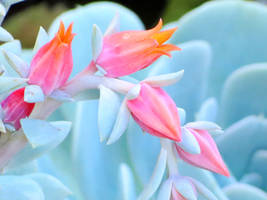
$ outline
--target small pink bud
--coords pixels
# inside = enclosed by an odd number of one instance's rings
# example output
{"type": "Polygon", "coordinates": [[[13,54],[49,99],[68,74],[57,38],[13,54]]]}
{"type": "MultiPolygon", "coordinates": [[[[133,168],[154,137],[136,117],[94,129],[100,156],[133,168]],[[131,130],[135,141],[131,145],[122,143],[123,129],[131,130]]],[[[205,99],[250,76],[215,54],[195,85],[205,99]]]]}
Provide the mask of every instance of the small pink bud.
{"type": "Polygon", "coordinates": [[[74,35],[72,32],[72,28],[73,24],[70,25],[66,31],[62,21],[60,24],[59,30],[56,35],[51,41],[40,48],[34,57],[31,63],[29,75],[29,79],[28,83],[30,84],[39,85],[43,90],[46,95],[50,95],[54,90],[59,88],[59,87],[63,86],[68,79],[72,71],[73,65],[73,60],[72,56],[71,43],[73,39],[74,35]]]}
{"type": "Polygon", "coordinates": [[[176,106],[174,102],[168,94],[162,89],[158,87],[152,87],[145,83],[141,83],[141,87],[139,95],[137,98],[127,101],[127,105],[133,117],[143,130],[155,136],[166,138],[177,141],[181,141],[181,130],[179,117],[178,112],[176,106]]]}
{"type": "Polygon", "coordinates": [[[187,162],[195,166],[202,168],[221,174],[225,176],[230,176],[230,174],[224,162],[221,157],[221,156],[213,139],[208,132],[209,131],[203,130],[199,130],[188,128],[187,128],[195,137],[199,144],[201,150],[201,154],[191,154],[185,151],[180,147],[177,145],[175,145],[178,153],[181,158],[182,159],[187,162]]]}
{"type": "Polygon", "coordinates": [[[152,29],[145,31],[126,31],[120,32],[105,36],[103,40],[103,44],[102,51],[94,63],[104,69],[106,73],[105,75],[111,77],[118,77],[128,75],[138,71],[147,67],[151,64],[161,56],[164,55],[171,56],[169,52],[181,49],[176,46],[171,44],[164,44],[172,35],[176,30],[176,28],[160,31],[162,27],[162,20],[160,20],[157,26],[152,29]]]}
{"type": "Polygon", "coordinates": [[[20,128],[21,127],[20,123],[20,119],[22,119],[28,117],[31,113],[33,109],[35,104],[33,103],[28,103],[24,101],[24,94],[25,88],[21,88],[21,89],[16,90],[13,92],[5,99],[1,102],[1,106],[3,110],[4,114],[4,120],[3,118],[4,123],[6,123],[10,124],[15,127],[16,130],[20,128]]]}

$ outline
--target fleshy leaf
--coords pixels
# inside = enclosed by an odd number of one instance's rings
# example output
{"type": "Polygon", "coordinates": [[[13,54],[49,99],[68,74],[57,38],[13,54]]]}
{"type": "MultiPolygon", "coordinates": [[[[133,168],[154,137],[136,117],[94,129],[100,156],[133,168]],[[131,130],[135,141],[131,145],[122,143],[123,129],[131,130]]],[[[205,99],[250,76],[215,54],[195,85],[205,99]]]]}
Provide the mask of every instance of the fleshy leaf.
{"type": "Polygon", "coordinates": [[[249,115],[267,115],[267,83],[267,63],[260,63],[246,66],[239,69],[232,73],[228,78],[225,83],[222,94],[221,104],[220,111],[221,117],[220,122],[226,127],[239,120],[249,115]],[[252,103],[256,101],[258,103],[252,103]]]}
{"type": "Polygon", "coordinates": [[[49,43],[49,37],[47,33],[43,27],[41,26],[39,29],[39,30],[35,44],[33,50],[33,54],[35,54],[39,49],[41,47],[47,43],[48,41],[49,43]]]}
{"type": "Polygon", "coordinates": [[[0,28],[0,41],[5,42],[9,42],[13,40],[14,39],[12,35],[7,31],[3,28],[1,26],[0,28]]]}
{"type": "Polygon", "coordinates": [[[181,70],[175,73],[164,74],[162,75],[154,76],[146,78],[143,82],[144,82],[154,87],[162,87],[171,85],[176,83],[181,80],[184,74],[184,70],[181,70]]]}
{"type": "Polygon", "coordinates": [[[44,101],[45,97],[44,93],[43,92],[43,91],[40,86],[36,85],[29,85],[25,87],[24,97],[24,101],[30,103],[35,103],[44,101]]]}
{"type": "Polygon", "coordinates": [[[196,120],[199,121],[209,121],[214,122],[216,120],[218,108],[218,103],[215,98],[208,98],[208,99],[204,101],[199,110],[196,116],[196,120]]]}
{"type": "Polygon", "coordinates": [[[92,58],[95,62],[96,60],[100,54],[102,50],[103,44],[103,34],[98,26],[94,24],[93,26],[92,37],[92,58]]]}
{"type": "Polygon", "coordinates": [[[22,119],[21,121],[22,127],[27,138],[31,144],[29,144],[17,154],[13,157],[11,161],[8,163],[7,168],[13,168],[18,167],[38,157],[54,148],[64,140],[70,131],[71,123],[62,121],[53,122],[49,123],[41,120],[31,119],[22,119]]]}
{"type": "Polygon", "coordinates": [[[168,180],[164,182],[161,187],[158,194],[157,200],[169,200],[171,197],[172,186],[173,184],[171,180],[168,180]]]}
{"type": "Polygon", "coordinates": [[[45,196],[45,199],[50,200],[65,200],[65,198],[71,194],[70,190],[60,182],[60,181],[53,177],[53,176],[41,173],[34,173],[32,174],[26,175],[25,177],[32,179],[40,185],[45,196]]]}
{"type": "Polygon", "coordinates": [[[181,108],[177,108],[178,110],[180,121],[181,126],[183,126],[186,120],[186,111],[185,110],[181,108]]]}
{"type": "Polygon", "coordinates": [[[29,79],[19,78],[9,77],[5,77],[1,76],[0,79],[0,94],[10,91],[19,87],[26,83],[28,80],[29,79]]]}
{"type": "Polygon", "coordinates": [[[130,117],[130,112],[127,107],[126,102],[126,98],[122,103],[119,109],[118,115],[115,123],[111,133],[107,142],[108,145],[113,143],[117,141],[123,134],[126,130],[127,129],[130,117]]]}
{"type": "Polygon", "coordinates": [[[134,177],[131,170],[128,165],[124,164],[121,164],[120,167],[120,180],[122,189],[122,200],[136,200],[136,195],[135,186],[134,177]]]}
{"type": "Polygon", "coordinates": [[[118,112],[120,108],[120,99],[118,95],[116,93],[109,89],[101,85],[99,88],[100,90],[100,94],[98,112],[98,125],[100,140],[101,142],[107,140],[110,135],[115,124],[118,112]]]}
{"type": "Polygon", "coordinates": [[[199,130],[205,130],[210,131],[221,130],[221,127],[216,124],[217,123],[206,121],[197,121],[195,122],[191,122],[186,124],[185,127],[186,127],[199,130]]]}
{"type": "Polygon", "coordinates": [[[119,31],[119,23],[120,17],[119,19],[119,14],[115,14],[115,15],[112,20],[107,29],[104,35],[106,36],[109,35],[113,34],[119,31]]]}
{"type": "Polygon", "coordinates": [[[0,188],[1,186],[0,195],[0,199],[7,200],[11,199],[14,200],[45,200],[45,197],[41,187],[34,181],[30,179],[25,177],[9,176],[1,176],[0,179],[0,188]]]}
{"type": "Polygon", "coordinates": [[[255,187],[251,186],[247,184],[239,184],[237,183],[224,188],[224,191],[230,200],[235,200],[239,199],[246,200],[266,200],[267,198],[267,193],[266,193],[259,189],[255,187]]]}
{"type": "Polygon", "coordinates": [[[191,154],[199,154],[201,152],[200,147],[195,137],[191,132],[190,134],[190,131],[183,127],[182,130],[182,138],[181,142],[179,142],[175,143],[179,146],[185,151],[191,154]]]}
{"type": "Polygon", "coordinates": [[[191,181],[194,185],[198,192],[208,200],[218,200],[218,198],[210,191],[209,191],[207,187],[206,187],[200,182],[192,178],[190,178],[191,181]]]}
{"type": "Polygon", "coordinates": [[[29,65],[23,60],[15,54],[9,51],[5,50],[3,50],[3,54],[5,57],[10,66],[23,78],[26,78],[28,76],[29,70],[29,65]]]}
{"type": "Polygon", "coordinates": [[[187,178],[183,177],[175,177],[174,181],[174,185],[177,191],[184,197],[186,198],[184,199],[193,200],[197,200],[197,195],[195,190],[194,187],[193,183],[188,180],[187,178]]]}
{"type": "Polygon", "coordinates": [[[158,158],[158,160],[148,184],[147,184],[138,198],[138,200],[147,200],[151,198],[158,188],[161,182],[165,171],[167,159],[167,151],[163,148],[162,148],[158,158]]]}

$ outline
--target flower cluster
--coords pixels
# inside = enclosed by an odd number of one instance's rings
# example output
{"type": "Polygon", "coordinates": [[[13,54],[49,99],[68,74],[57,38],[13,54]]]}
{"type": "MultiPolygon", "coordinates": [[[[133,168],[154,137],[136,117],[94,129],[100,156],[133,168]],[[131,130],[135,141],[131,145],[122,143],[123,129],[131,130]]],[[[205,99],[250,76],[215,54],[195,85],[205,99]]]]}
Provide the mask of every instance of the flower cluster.
{"type": "Polygon", "coordinates": [[[219,126],[210,122],[194,122],[188,123],[183,126],[184,116],[181,116],[181,109],[177,108],[175,103],[162,87],[175,83],[182,77],[183,71],[172,74],[163,75],[156,77],[150,77],[135,84],[120,80],[119,77],[130,75],[149,66],[160,57],[164,55],[171,57],[170,52],[181,50],[177,46],[165,43],[177,29],[175,28],[162,30],[162,19],[153,29],[145,31],[138,31],[108,32],[104,35],[95,27],[92,41],[93,59],[85,70],[68,82],[73,66],[73,62],[71,44],[74,37],[72,31],[73,23],[66,30],[62,21],[54,38],[39,49],[33,58],[30,65],[23,73],[28,80],[28,85],[24,87],[14,91],[1,102],[3,113],[2,121],[7,125],[12,125],[16,131],[21,127],[20,120],[31,115],[36,103],[41,102],[49,104],[51,98],[61,101],[66,94],[73,96],[83,89],[109,88],[109,93],[120,92],[125,96],[118,114],[118,118],[109,139],[108,144],[116,141],[124,132],[127,127],[127,119],[131,116],[143,131],[160,138],[162,142],[162,148],[166,150],[169,170],[169,177],[165,184],[170,192],[169,199],[195,199],[188,196],[179,188],[179,184],[188,185],[196,196],[201,184],[189,177],[181,177],[177,171],[176,160],[181,159],[197,167],[203,168],[226,176],[230,175],[227,168],[222,159],[214,141],[210,134],[221,131],[219,126]],[[94,74],[98,70],[102,75],[94,74]]]}

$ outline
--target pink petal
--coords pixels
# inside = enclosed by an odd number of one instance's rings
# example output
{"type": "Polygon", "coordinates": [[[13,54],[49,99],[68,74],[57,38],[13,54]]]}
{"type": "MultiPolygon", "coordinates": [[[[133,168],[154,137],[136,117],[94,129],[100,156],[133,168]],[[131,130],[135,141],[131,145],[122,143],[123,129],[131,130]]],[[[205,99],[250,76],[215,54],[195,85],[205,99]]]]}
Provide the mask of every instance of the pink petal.
{"type": "Polygon", "coordinates": [[[196,130],[188,128],[193,135],[194,135],[198,142],[200,146],[201,152],[200,154],[191,154],[187,152],[186,152],[177,145],[176,146],[177,151],[180,157],[185,161],[195,166],[209,170],[226,176],[230,176],[230,174],[217,148],[216,144],[208,132],[204,130],[196,130]]]}

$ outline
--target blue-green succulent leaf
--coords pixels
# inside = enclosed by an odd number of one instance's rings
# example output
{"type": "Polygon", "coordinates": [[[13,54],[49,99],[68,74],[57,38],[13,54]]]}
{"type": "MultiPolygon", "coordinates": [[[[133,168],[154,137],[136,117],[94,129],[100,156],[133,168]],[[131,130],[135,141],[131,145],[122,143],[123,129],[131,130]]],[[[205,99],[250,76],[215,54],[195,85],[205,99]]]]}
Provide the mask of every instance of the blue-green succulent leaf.
{"type": "Polygon", "coordinates": [[[20,77],[25,78],[27,78],[29,71],[29,67],[28,63],[15,54],[11,52],[6,50],[2,50],[3,54],[5,57],[9,65],[18,73],[20,77]]]}
{"type": "Polygon", "coordinates": [[[35,44],[33,50],[33,54],[37,53],[38,50],[44,45],[48,42],[49,42],[49,37],[45,29],[41,26],[39,29],[39,30],[35,44]]]}
{"type": "Polygon", "coordinates": [[[117,141],[125,132],[127,128],[129,123],[130,115],[131,115],[129,109],[128,111],[127,103],[127,99],[125,99],[122,103],[119,109],[116,121],[115,122],[112,132],[110,135],[108,140],[107,143],[109,145],[117,141]]]}
{"type": "Polygon", "coordinates": [[[7,168],[15,168],[20,166],[35,159],[45,153],[46,153],[58,145],[65,139],[69,132],[71,127],[71,122],[60,121],[54,122],[49,123],[41,120],[31,119],[22,119],[21,122],[23,130],[30,144],[29,144],[17,154],[16,154],[8,164],[7,168]]]}
{"type": "Polygon", "coordinates": [[[234,175],[239,179],[240,179],[245,172],[251,159],[248,155],[252,155],[259,149],[267,149],[267,136],[266,132],[267,128],[267,120],[261,117],[249,116],[238,122],[234,124],[227,129],[226,129],[224,134],[217,138],[216,142],[221,153],[223,158],[234,175]],[[236,162],[236,158],[238,158],[238,162],[236,162]]]}
{"type": "Polygon", "coordinates": [[[180,125],[183,126],[186,120],[186,111],[185,110],[181,108],[177,108],[178,110],[179,117],[180,121],[180,125]]]}
{"type": "Polygon", "coordinates": [[[177,142],[176,144],[182,148],[185,151],[191,154],[200,154],[201,150],[200,151],[200,147],[194,135],[187,129],[183,127],[182,126],[181,142],[177,142]]]}
{"type": "Polygon", "coordinates": [[[0,41],[3,42],[9,42],[13,40],[14,39],[12,35],[6,30],[4,28],[0,27],[0,41]]]}
{"type": "Polygon", "coordinates": [[[45,100],[45,96],[42,89],[39,85],[29,85],[25,87],[24,97],[24,101],[29,103],[33,103],[42,102],[45,100]]]}
{"type": "Polygon", "coordinates": [[[121,163],[128,163],[128,157],[125,142],[125,137],[123,136],[119,141],[112,145],[106,145],[100,142],[99,140],[97,123],[98,101],[94,100],[79,102],[75,119],[73,134],[73,146],[71,150],[72,152],[73,165],[75,174],[79,187],[84,199],[92,199],[96,200],[101,199],[116,199],[119,194],[119,184],[115,181],[118,177],[118,169],[121,163]]]}
{"type": "Polygon", "coordinates": [[[212,48],[213,56],[211,67],[207,78],[209,87],[208,88],[208,92],[206,97],[212,96],[219,97],[223,85],[227,77],[235,70],[242,66],[258,62],[266,62],[267,58],[266,50],[267,34],[266,17],[267,19],[267,8],[261,4],[256,2],[240,1],[209,1],[209,2],[188,13],[179,20],[176,24],[179,28],[179,30],[175,32],[170,41],[172,43],[179,43],[194,40],[205,40],[209,42],[212,48]]]}
{"type": "Polygon", "coordinates": [[[198,192],[208,200],[217,200],[218,198],[206,187],[200,182],[192,178],[190,178],[191,181],[194,185],[198,192]]]}
{"type": "Polygon", "coordinates": [[[7,77],[1,76],[0,79],[0,94],[2,94],[6,92],[8,92],[21,86],[25,84],[28,80],[29,79],[19,78],[11,77],[7,77]]]}
{"type": "Polygon", "coordinates": [[[211,97],[204,101],[196,115],[196,120],[199,121],[208,121],[215,122],[217,117],[218,107],[218,103],[216,99],[211,97]]]}
{"type": "Polygon", "coordinates": [[[121,184],[122,198],[120,199],[125,200],[136,200],[136,188],[134,178],[132,171],[128,165],[123,163],[122,165],[121,163],[119,170],[120,168],[120,180],[121,184]]]}
{"type": "Polygon", "coordinates": [[[229,185],[229,186],[224,188],[223,190],[230,200],[266,200],[267,198],[267,193],[257,188],[247,184],[235,183],[237,184],[229,185]]]}
{"type": "Polygon", "coordinates": [[[241,183],[249,184],[259,188],[263,188],[263,177],[259,175],[260,174],[254,172],[254,173],[245,174],[240,180],[241,183]]]}
{"type": "Polygon", "coordinates": [[[157,200],[167,200],[165,199],[169,200],[171,197],[172,186],[173,184],[172,180],[169,179],[163,183],[159,191],[158,195],[157,200]]]}
{"type": "Polygon", "coordinates": [[[163,148],[162,148],[159,155],[158,159],[151,177],[149,181],[138,198],[138,200],[149,200],[154,194],[157,190],[160,185],[166,168],[167,158],[167,151],[163,148]]]}
{"type": "Polygon", "coordinates": [[[30,179],[25,177],[15,176],[1,176],[0,179],[0,188],[1,186],[0,195],[0,199],[3,200],[45,200],[45,197],[41,187],[34,181],[30,179]]]}
{"type": "Polygon", "coordinates": [[[31,179],[38,183],[41,187],[44,194],[46,200],[63,200],[72,193],[71,192],[71,191],[57,179],[50,175],[45,174],[41,173],[35,173],[24,176],[31,179]]]}
{"type": "Polygon", "coordinates": [[[92,36],[92,58],[95,62],[96,61],[102,50],[103,46],[103,34],[99,27],[95,24],[93,25],[92,36]]]}
{"type": "Polygon", "coordinates": [[[257,64],[254,64],[243,67],[237,70],[227,79],[223,89],[221,103],[220,111],[221,117],[220,121],[226,127],[239,120],[249,115],[267,115],[267,67],[267,63],[261,63],[257,64]]]}
{"type": "Polygon", "coordinates": [[[113,91],[101,85],[99,88],[100,90],[100,94],[98,112],[98,125],[100,140],[101,142],[107,140],[113,129],[121,103],[119,95],[117,94],[113,91]]]}

